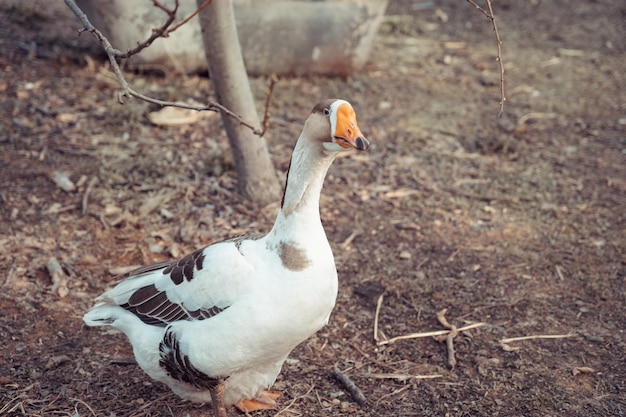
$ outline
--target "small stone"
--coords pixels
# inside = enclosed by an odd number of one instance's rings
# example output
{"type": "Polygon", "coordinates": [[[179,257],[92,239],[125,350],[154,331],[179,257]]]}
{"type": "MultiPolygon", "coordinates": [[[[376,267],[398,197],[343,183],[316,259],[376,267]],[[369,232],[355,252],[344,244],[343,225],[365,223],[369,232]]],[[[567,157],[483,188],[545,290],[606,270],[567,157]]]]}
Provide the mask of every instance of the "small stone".
{"type": "Polygon", "coordinates": [[[59,356],[54,356],[49,358],[45,366],[45,370],[50,370],[56,368],[62,364],[70,361],[70,358],[66,355],[57,355],[59,356]]]}
{"type": "Polygon", "coordinates": [[[169,210],[165,208],[161,208],[160,210],[160,214],[165,218],[167,219],[171,219],[175,217],[174,213],[173,213],[169,210]]]}
{"type": "Polygon", "coordinates": [[[387,110],[391,109],[392,105],[392,103],[388,101],[381,101],[378,106],[379,110],[387,110]]]}
{"type": "Polygon", "coordinates": [[[62,189],[67,192],[72,192],[76,190],[75,184],[71,181],[66,173],[58,171],[54,171],[52,175],[52,179],[55,183],[58,186],[62,189]]]}
{"type": "Polygon", "coordinates": [[[154,245],[150,245],[149,248],[150,252],[155,253],[159,253],[163,252],[164,248],[162,245],[156,244],[152,244],[154,245]]]}

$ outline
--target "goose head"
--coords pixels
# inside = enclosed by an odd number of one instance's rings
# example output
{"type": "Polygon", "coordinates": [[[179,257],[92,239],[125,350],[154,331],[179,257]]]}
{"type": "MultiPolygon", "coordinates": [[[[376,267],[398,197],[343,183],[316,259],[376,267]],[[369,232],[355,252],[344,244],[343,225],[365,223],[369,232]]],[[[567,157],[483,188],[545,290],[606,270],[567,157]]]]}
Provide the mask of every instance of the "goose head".
{"type": "Polygon", "coordinates": [[[325,175],[332,162],[337,155],[353,149],[361,151],[368,149],[370,144],[363,134],[358,126],[354,109],[349,102],[339,99],[329,99],[321,102],[314,107],[306,121],[302,132],[293,151],[287,176],[285,191],[281,205],[282,210],[280,216],[289,217],[292,212],[299,211],[312,218],[316,216],[319,220],[319,198],[325,175]]]}
{"type": "Polygon", "coordinates": [[[370,142],[366,139],[358,126],[355,112],[351,104],[345,100],[337,99],[330,99],[319,103],[313,109],[305,124],[303,134],[311,140],[320,142],[324,150],[329,153],[339,153],[354,149],[361,151],[368,149],[370,142]]]}

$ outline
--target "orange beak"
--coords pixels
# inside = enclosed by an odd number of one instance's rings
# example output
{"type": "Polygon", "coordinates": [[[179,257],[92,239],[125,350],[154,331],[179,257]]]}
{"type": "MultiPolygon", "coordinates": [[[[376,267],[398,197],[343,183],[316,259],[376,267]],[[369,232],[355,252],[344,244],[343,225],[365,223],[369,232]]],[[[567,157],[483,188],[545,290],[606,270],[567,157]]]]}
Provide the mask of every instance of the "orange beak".
{"type": "Polygon", "coordinates": [[[336,121],[336,128],[333,136],[337,144],[346,149],[353,148],[359,150],[367,150],[370,144],[358,127],[354,110],[349,104],[344,103],[337,108],[336,121]]]}

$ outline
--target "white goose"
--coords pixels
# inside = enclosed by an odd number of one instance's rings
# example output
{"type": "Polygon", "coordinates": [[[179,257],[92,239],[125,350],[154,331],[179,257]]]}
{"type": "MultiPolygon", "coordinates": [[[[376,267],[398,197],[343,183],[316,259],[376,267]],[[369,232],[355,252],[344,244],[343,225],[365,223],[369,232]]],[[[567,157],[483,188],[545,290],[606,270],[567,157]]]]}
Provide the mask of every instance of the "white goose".
{"type": "Polygon", "coordinates": [[[138,365],[151,377],[166,384],[180,397],[196,402],[212,403],[215,416],[226,417],[225,405],[233,404],[243,412],[275,408],[277,394],[266,391],[274,382],[285,360],[292,349],[326,324],[336,301],[338,286],[335,262],[319,216],[319,198],[326,172],[337,155],[350,149],[365,150],[370,146],[358,127],[353,107],[347,101],[335,99],[322,102],[313,108],[293,151],[283,199],[273,229],[263,237],[243,236],[210,245],[179,260],[144,267],[132,272],[116,286],[96,299],[96,304],[83,318],[89,326],[109,325],[122,331],[130,339],[138,365]]]}

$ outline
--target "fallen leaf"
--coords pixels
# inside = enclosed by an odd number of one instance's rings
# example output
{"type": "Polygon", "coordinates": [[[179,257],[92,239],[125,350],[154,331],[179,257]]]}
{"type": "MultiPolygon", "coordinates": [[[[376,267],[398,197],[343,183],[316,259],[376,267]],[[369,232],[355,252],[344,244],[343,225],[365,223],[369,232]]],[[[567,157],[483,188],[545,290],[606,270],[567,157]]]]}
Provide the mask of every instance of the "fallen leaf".
{"type": "Polygon", "coordinates": [[[50,370],[56,368],[62,364],[66,362],[71,361],[70,360],[69,356],[65,355],[57,355],[59,356],[54,356],[49,358],[45,366],[45,370],[50,370]]]}
{"type": "Polygon", "coordinates": [[[80,116],[79,114],[73,113],[61,113],[56,115],[55,119],[63,123],[75,123],[79,120],[80,116]]]}
{"type": "Polygon", "coordinates": [[[159,110],[148,114],[148,118],[152,124],[160,126],[176,126],[196,123],[201,117],[199,111],[174,107],[165,107],[159,110]]]}
{"type": "Polygon", "coordinates": [[[583,373],[592,373],[596,371],[593,368],[589,367],[574,367],[572,370],[572,374],[575,376],[580,374],[583,373]]]}

